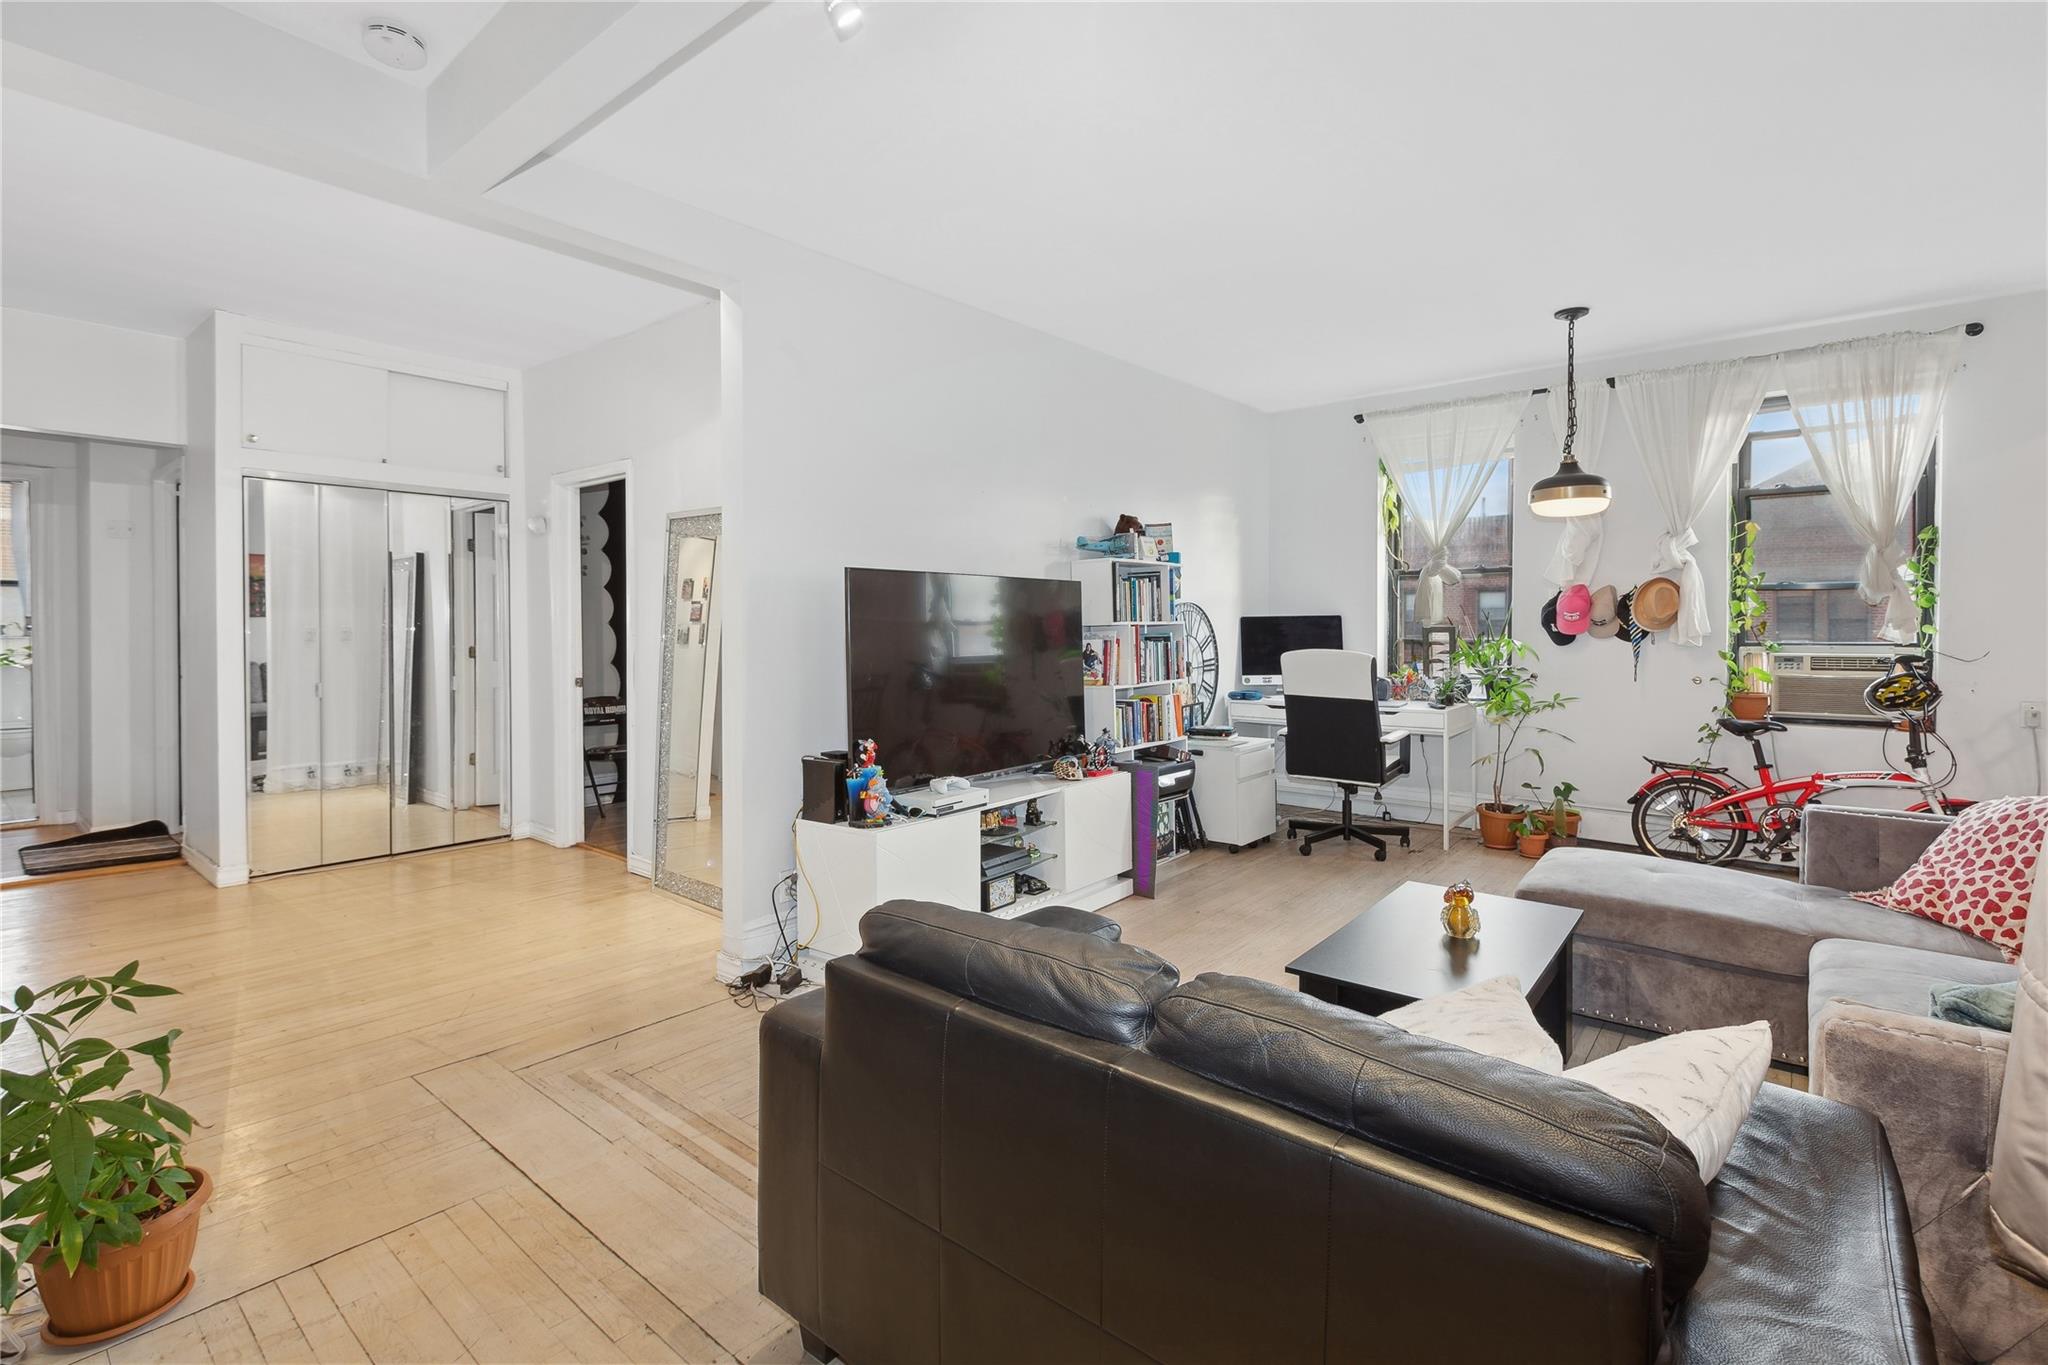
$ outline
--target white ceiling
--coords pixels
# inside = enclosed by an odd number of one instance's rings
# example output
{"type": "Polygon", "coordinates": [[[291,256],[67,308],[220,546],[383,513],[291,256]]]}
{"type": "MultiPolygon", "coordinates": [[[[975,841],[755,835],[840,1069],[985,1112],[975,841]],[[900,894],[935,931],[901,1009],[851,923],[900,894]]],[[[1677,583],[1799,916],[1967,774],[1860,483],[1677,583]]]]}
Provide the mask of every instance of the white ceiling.
{"type": "Polygon", "coordinates": [[[332,0],[254,0],[245,4],[225,0],[224,7],[337,53],[401,82],[422,87],[429,85],[502,7],[501,0],[403,0],[396,4],[361,4],[332,0]],[[402,72],[375,60],[362,46],[362,28],[371,21],[391,22],[420,38],[426,44],[428,63],[416,72],[402,72]]]}
{"type": "Polygon", "coordinates": [[[570,161],[1270,410],[1515,370],[1559,358],[1558,306],[1591,305],[1582,336],[1592,358],[1831,318],[2043,285],[2048,224],[2048,7],[2004,4],[875,4],[857,41],[836,43],[815,3],[772,5],[567,150],[570,161]]]}
{"type": "Polygon", "coordinates": [[[695,306],[698,296],[10,91],[0,101],[6,192],[0,199],[0,295],[8,306],[171,335],[185,335],[214,308],[476,362],[522,367],[573,352],[695,306]]]}

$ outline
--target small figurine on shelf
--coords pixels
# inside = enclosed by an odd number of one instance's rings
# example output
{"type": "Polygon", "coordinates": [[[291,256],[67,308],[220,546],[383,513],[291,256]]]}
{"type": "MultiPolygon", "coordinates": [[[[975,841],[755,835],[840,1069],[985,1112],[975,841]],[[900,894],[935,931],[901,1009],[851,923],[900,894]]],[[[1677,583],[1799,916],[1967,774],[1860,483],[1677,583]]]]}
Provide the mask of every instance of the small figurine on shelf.
{"type": "Polygon", "coordinates": [[[994,808],[984,810],[981,816],[980,827],[985,832],[996,830],[1000,827],[1000,812],[994,808]]]}
{"type": "Polygon", "coordinates": [[[1443,895],[1444,905],[1440,917],[1445,933],[1453,939],[1466,940],[1477,938],[1481,927],[1479,914],[1474,906],[1476,893],[1468,881],[1459,881],[1446,888],[1443,895]]]}
{"type": "Polygon", "coordinates": [[[1033,798],[1027,801],[1024,814],[1024,825],[1034,827],[1043,823],[1043,817],[1037,799],[1033,798]]]}
{"type": "Polygon", "coordinates": [[[1086,774],[1091,777],[1106,775],[1114,771],[1115,743],[1106,727],[1089,747],[1087,759],[1086,774]]]}
{"type": "Polygon", "coordinates": [[[883,768],[878,764],[876,744],[871,738],[858,745],[857,758],[848,767],[849,824],[859,827],[875,827],[886,824],[891,801],[883,768]]]}

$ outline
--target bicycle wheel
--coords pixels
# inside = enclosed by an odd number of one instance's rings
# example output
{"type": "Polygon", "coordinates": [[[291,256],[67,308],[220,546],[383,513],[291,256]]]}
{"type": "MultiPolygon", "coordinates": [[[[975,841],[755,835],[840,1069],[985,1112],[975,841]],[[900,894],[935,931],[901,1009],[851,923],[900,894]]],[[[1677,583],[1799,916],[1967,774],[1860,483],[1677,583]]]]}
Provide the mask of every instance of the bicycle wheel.
{"type": "Polygon", "coordinates": [[[1727,862],[1740,854],[1747,841],[1747,830],[1692,827],[1689,820],[1693,811],[1727,795],[1721,788],[1698,777],[1675,774],[1658,781],[1636,801],[1631,826],[1638,847],[1654,856],[1694,861],[1711,865],[1727,862]]]}

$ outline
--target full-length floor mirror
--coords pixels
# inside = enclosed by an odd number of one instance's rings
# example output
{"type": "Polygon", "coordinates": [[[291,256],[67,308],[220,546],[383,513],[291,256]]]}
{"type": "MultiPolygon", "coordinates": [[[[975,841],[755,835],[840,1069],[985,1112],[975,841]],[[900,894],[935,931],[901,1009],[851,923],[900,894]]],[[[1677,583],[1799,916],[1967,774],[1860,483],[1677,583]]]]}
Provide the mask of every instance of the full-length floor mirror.
{"type": "Polygon", "coordinates": [[[245,659],[247,678],[248,827],[251,872],[272,873],[509,835],[504,756],[509,752],[504,503],[263,478],[245,480],[245,659]]]}
{"type": "Polygon", "coordinates": [[[715,586],[722,517],[717,511],[672,516],[669,523],[665,577],[659,740],[661,760],[656,802],[655,885],[715,908],[722,908],[720,746],[720,656],[721,612],[715,586]]]}

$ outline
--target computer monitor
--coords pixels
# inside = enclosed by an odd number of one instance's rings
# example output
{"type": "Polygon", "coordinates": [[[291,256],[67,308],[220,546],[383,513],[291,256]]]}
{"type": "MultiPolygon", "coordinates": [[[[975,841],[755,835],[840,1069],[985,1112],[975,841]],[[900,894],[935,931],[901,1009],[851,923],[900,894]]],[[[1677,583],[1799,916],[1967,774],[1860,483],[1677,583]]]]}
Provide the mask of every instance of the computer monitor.
{"type": "Polygon", "coordinates": [[[1299,649],[1343,649],[1342,618],[1337,614],[1240,617],[1240,678],[1244,686],[1279,686],[1282,682],[1281,658],[1287,652],[1299,649]]]}

